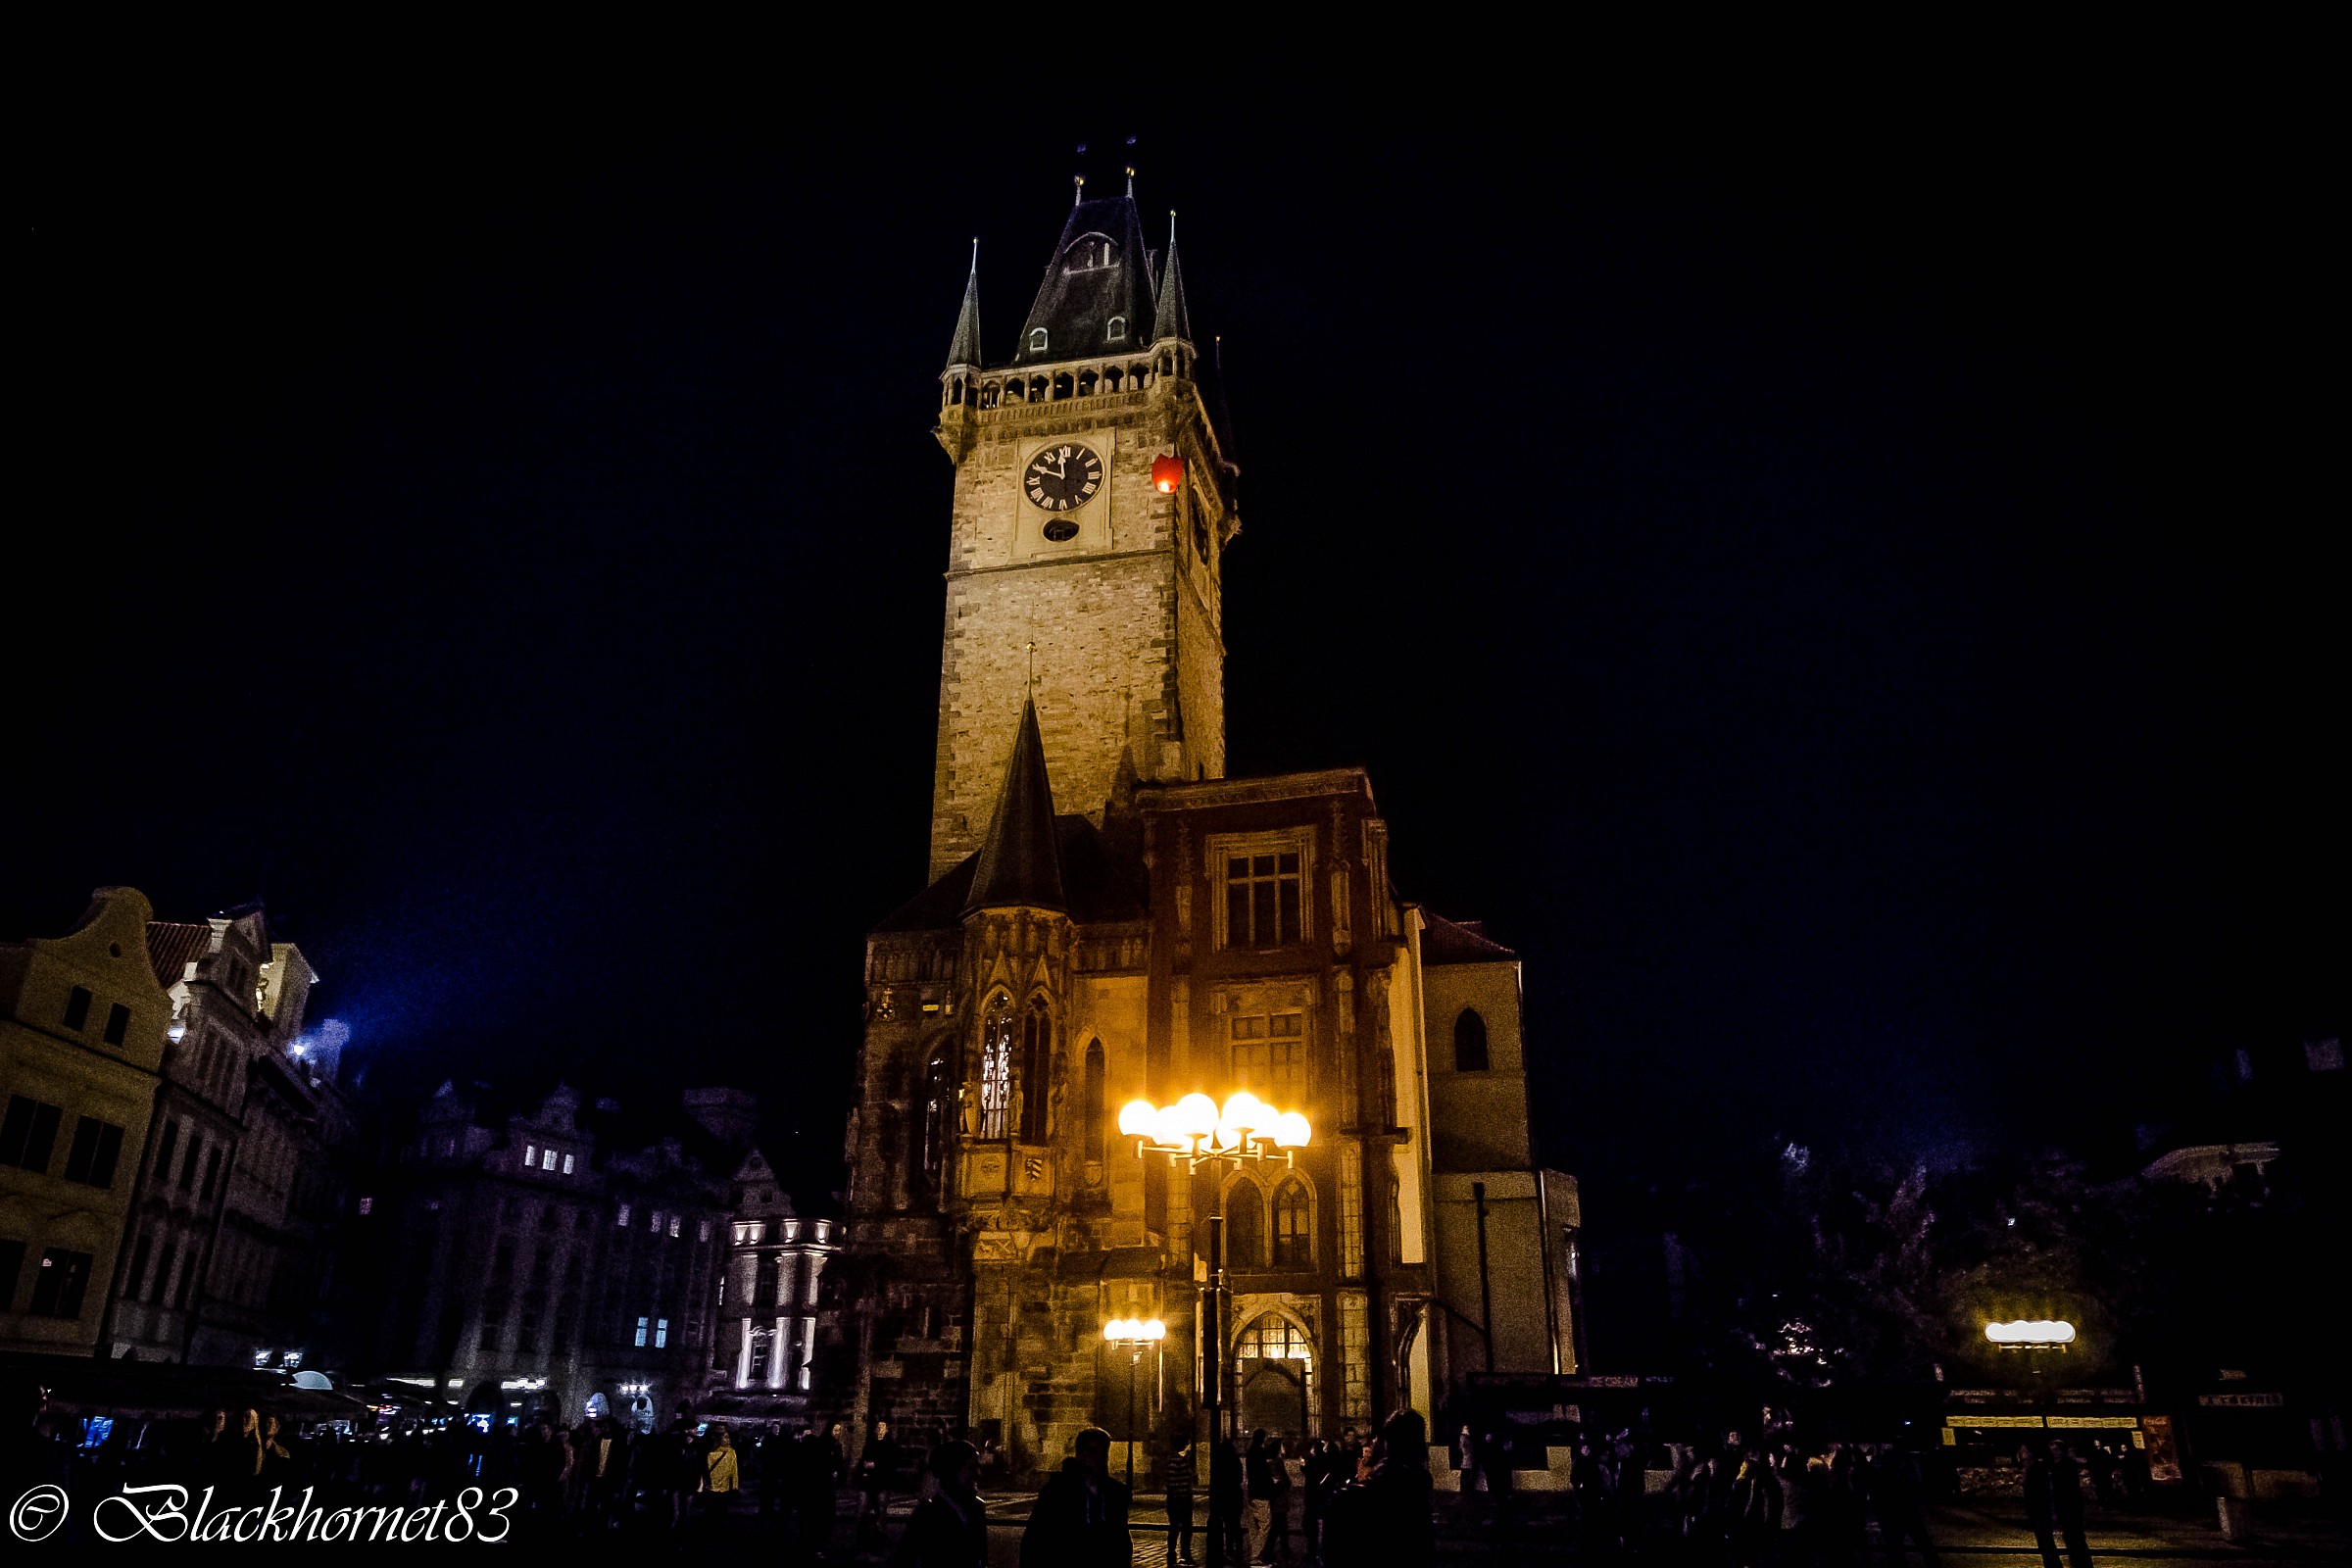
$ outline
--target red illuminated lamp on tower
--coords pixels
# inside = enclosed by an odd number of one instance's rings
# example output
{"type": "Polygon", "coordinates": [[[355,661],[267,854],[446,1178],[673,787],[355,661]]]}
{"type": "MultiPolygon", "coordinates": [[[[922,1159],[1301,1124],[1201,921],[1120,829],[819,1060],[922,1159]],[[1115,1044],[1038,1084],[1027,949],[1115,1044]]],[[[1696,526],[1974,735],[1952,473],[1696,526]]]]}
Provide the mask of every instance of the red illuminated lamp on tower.
{"type": "Polygon", "coordinates": [[[1154,458],[1152,467],[1152,477],[1155,490],[1162,495],[1174,494],[1179,488],[1183,475],[1183,465],[1180,459],[1171,455],[1161,455],[1154,458]]]}

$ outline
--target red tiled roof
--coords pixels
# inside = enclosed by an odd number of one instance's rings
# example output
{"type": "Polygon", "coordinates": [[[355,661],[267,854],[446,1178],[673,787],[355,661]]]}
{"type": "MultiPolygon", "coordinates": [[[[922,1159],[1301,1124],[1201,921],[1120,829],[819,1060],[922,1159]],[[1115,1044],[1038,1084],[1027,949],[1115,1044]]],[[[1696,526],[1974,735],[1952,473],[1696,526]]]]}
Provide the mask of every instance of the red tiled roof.
{"type": "Polygon", "coordinates": [[[1511,961],[1517,958],[1515,952],[1489,939],[1483,933],[1484,921],[1458,922],[1449,921],[1425,910],[1426,927],[1421,938],[1420,949],[1423,965],[1511,961]]]}
{"type": "Polygon", "coordinates": [[[160,985],[167,989],[185,978],[186,965],[201,958],[211,950],[214,933],[209,923],[151,921],[148,927],[148,943],[151,964],[160,985]]]}

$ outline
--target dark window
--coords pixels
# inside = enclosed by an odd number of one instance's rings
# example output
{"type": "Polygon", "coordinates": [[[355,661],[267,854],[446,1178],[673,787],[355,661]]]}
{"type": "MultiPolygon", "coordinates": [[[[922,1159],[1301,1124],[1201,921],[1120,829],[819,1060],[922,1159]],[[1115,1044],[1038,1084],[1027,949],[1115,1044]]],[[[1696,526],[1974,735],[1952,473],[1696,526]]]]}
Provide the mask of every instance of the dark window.
{"type": "Polygon", "coordinates": [[[1455,1067],[1457,1071],[1486,1071],[1490,1064],[1488,1034],[1483,1018],[1475,1009],[1465,1008],[1457,1017],[1454,1027],[1455,1067]]]}
{"type": "Polygon", "coordinates": [[[754,1385],[764,1385],[768,1378],[772,1349],[770,1337],[759,1335],[753,1339],[748,1381],[754,1385]]]}
{"type": "Polygon", "coordinates": [[[1082,1116],[1085,1156],[1098,1162],[1102,1159],[1106,1134],[1104,1123],[1104,1106],[1106,1071],[1103,1048],[1100,1040],[1090,1042],[1085,1058],[1082,1116]]]}
{"type": "Polygon", "coordinates": [[[1042,1003],[1032,1004],[1024,1019],[1021,1068],[1018,1088],[1020,1110],[1019,1135],[1022,1142],[1040,1145],[1047,1140],[1052,1028],[1042,1003]]]}
{"type": "Polygon", "coordinates": [[[202,1153],[205,1140],[200,1134],[192,1136],[184,1152],[177,1180],[178,1187],[184,1192],[193,1190],[195,1175],[202,1153]]]}
{"type": "Polygon", "coordinates": [[[1228,857],[1227,864],[1227,946],[1267,948],[1299,943],[1302,925],[1300,855],[1296,852],[1228,857]]]}
{"type": "Polygon", "coordinates": [[[1276,1192],[1273,1202],[1274,1236],[1274,1262],[1277,1267],[1301,1268],[1308,1266],[1311,1253],[1310,1227],[1310,1206],[1305,1186],[1295,1177],[1286,1181],[1276,1192]]]}
{"type": "Polygon", "coordinates": [[[71,991],[64,1015],[64,1023],[66,1027],[78,1031],[84,1028],[93,999],[92,993],[86,988],[76,985],[71,991]]]}
{"type": "Polygon", "coordinates": [[[176,1306],[185,1309],[194,1294],[201,1256],[196,1247],[191,1246],[182,1262],[175,1301],[176,1306]]]}
{"type": "Polygon", "coordinates": [[[1265,1220],[1263,1196],[1254,1182],[1245,1179],[1236,1182],[1226,1194],[1226,1228],[1227,1262],[1229,1267],[1247,1269],[1263,1267],[1265,1260],[1264,1238],[1265,1220]]]}
{"type": "Polygon", "coordinates": [[[26,1250],[24,1243],[11,1239],[0,1239],[0,1313],[14,1310],[15,1294],[26,1250]]]}
{"type": "Polygon", "coordinates": [[[123,1133],[120,1126],[88,1116],[80,1116],[78,1121],[65,1170],[67,1179],[102,1188],[110,1188],[118,1163],[123,1133]]]}
{"type": "Polygon", "coordinates": [[[937,1188],[945,1173],[947,1152],[956,1130],[955,1115],[956,1090],[954,1065],[949,1049],[943,1046],[932,1057],[925,1069],[922,1089],[921,1117],[918,1138],[918,1173],[927,1187],[937,1188]]]}
{"type": "Polygon", "coordinates": [[[200,1199],[209,1200],[213,1195],[221,1159],[222,1150],[220,1146],[216,1146],[210,1152],[207,1157],[204,1175],[199,1195],[200,1199]]]}
{"type": "Polygon", "coordinates": [[[153,1282],[153,1293],[150,1299],[159,1305],[166,1301],[178,1254],[176,1241],[167,1241],[160,1265],[153,1282]]]}
{"type": "Polygon", "coordinates": [[[123,1299],[136,1300],[142,1292],[152,1251],[153,1236],[142,1234],[137,1241],[129,1273],[122,1292],[123,1299]]]}
{"type": "Polygon", "coordinates": [[[50,1248],[44,1252],[34,1283],[28,1309],[32,1315],[76,1319],[81,1311],[92,1261],[92,1254],[50,1248]]]}
{"type": "Polygon", "coordinates": [[[0,1165],[13,1165],[46,1175],[63,1112],[60,1107],[23,1096],[12,1096],[4,1119],[0,1121],[0,1165]]]}
{"type": "Polygon", "coordinates": [[[159,1180],[166,1175],[177,1142],[180,1124],[175,1120],[168,1120],[159,1139],[153,1168],[159,1180]]]}
{"type": "Polygon", "coordinates": [[[518,1353],[536,1353],[542,1309],[538,1296],[524,1298],[519,1318],[516,1349],[518,1353]]]}
{"type": "Polygon", "coordinates": [[[116,1046],[123,1045],[130,1016],[128,1007],[119,1003],[111,1005],[103,1037],[106,1044],[116,1046]]]}

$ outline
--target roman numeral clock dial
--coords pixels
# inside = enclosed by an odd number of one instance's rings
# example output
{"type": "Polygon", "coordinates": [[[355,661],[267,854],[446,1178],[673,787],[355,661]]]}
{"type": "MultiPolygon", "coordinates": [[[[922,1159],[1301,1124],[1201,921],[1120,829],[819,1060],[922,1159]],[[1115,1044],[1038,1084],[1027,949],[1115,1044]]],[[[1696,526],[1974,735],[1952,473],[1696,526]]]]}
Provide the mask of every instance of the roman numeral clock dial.
{"type": "MultiPolygon", "coordinates": [[[[1065,514],[1084,506],[1095,498],[1102,483],[1102,462],[1093,450],[1080,443],[1056,443],[1041,449],[1033,455],[1024,472],[1023,485],[1029,503],[1049,514],[1065,514]]],[[[1045,538],[1055,543],[1066,542],[1078,533],[1078,523],[1063,515],[1050,515],[1043,528],[1045,538]]]]}

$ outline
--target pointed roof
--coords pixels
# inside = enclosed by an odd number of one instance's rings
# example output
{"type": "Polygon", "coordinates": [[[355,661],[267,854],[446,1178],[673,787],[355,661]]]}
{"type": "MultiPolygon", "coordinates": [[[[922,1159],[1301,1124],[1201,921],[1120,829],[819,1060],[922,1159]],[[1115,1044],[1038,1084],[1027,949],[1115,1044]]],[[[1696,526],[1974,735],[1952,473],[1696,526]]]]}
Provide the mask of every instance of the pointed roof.
{"type": "Polygon", "coordinates": [[[1153,301],[1151,260],[1136,205],[1130,196],[1079,202],[1072,208],[1019,337],[1011,364],[1038,364],[1115,352],[1144,342],[1144,323],[1152,318],[1153,301]],[[1044,348],[1033,347],[1037,331],[1046,332],[1044,348]]]}
{"type": "Polygon", "coordinates": [[[971,889],[963,907],[966,913],[983,908],[1021,906],[1066,911],[1067,906],[1051,789],[1034,702],[1025,702],[1019,729],[1006,765],[1004,786],[987,835],[975,858],[971,889]]]}
{"type": "Polygon", "coordinates": [[[971,267],[947,362],[950,367],[966,366],[977,368],[983,364],[977,293],[977,237],[972,242],[971,267]]]}
{"type": "Polygon", "coordinates": [[[1191,341],[1191,331],[1174,232],[1174,216],[1171,212],[1167,258],[1159,279],[1152,342],[1173,338],[1191,341]]]}

